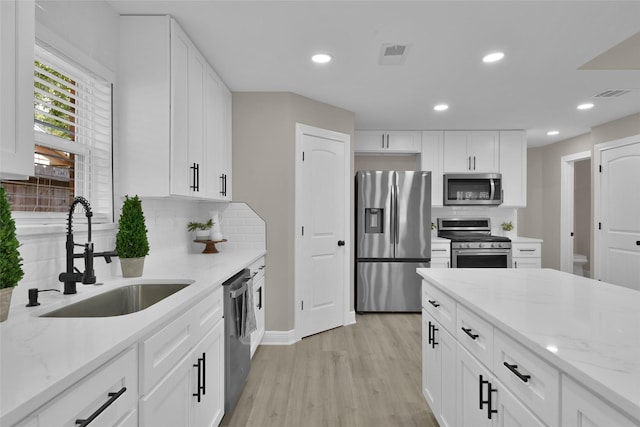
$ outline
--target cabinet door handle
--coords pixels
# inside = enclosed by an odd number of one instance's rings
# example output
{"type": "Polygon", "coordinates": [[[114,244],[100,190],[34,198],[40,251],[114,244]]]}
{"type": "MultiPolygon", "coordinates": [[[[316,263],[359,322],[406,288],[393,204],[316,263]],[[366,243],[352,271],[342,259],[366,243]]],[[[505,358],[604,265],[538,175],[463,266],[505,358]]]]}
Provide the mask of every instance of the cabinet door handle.
{"type": "Polygon", "coordinates": [[[464,331],[471,339],[476,340],[479,336],[478,334],[474,334],[470,331],[472,331],[472,328],[467,328],[461,327],[462,331],[464,331]]]}
{"type": "Polygon", "coordinates": [[[514,268],[518,268],[517,263],[517,261],[514,261],[514,268]]]}
{"type": "Polygon", "coordinates": [[[111,405],[126,391],[126,387],[122,387],[118,392],[114,393],[112,392],[108,393],[109,399],[89,417],[86,419],[76,419],[74,424],[78,424],[81,427],[87,426],[105,410],[111,405]]]}
{"type": "Polygon", "coordinates": [[[436,302],[438,301],[432,300],[428,300],[429,303],[436,308],[440,306],[440,304],[436,302]]]}
{"type": "Polygon", "coordinates": [[[450,262],[448,259],[447,264],[447,268],[450,268],[450,262]]]}
{"type": "Polygon", "coordinates": [[[432,340],[431,345],[432,343],[432,349],[436,348],[434,347],[440,343],[436,342],[435,336],[435,332],[439,330],[439,328],[436,328],[434,323],[432,326],[433,333],[432,334],[432,340]]]}
{"type": "Polygon", "coordinates": [[[220,194],[223,195],[224,195],[224,174],[220,175],[220,194]]]}
{"type": "Polygon", "coordinates": [[[473,156],[473,170],[476,170],[476,156],[473,156]]]}
{"type": "Polygon", "coordinates": [[[492,419],[492,414],[499,412],[492,408],[492,393],[497,391],[497,389],[492,388],[490,381],[483,379],[483,375],[479,375],[479,409],[482,410],[484,404],[487,404],[487,415],[488,419],[492,419]],[[483,388],[484,384],[487,384],[488,395],[486,400],[483,399],[483,388]]]}
{"type": "Polygon", "coordinates": [[[385,146],[385,135],[384,133],[380,136],[382,136],[382,144],[381,148],[383,148],[384,150],[385,146]]]}
{"type": "Polygon", "coordinates": [[[386,146],[387,150],[389,147],[389,135],[387,132],[386,139],[387,139],[386,146]]]}
{"type": "Polygon", "coordinates": [[[193,163],[193,164],[190,168],[192,171],[192,175],[193,183],[194,184],[189,187],[194,191],[199,191],[199,164],[195,163],[193,163]]]}
{"type": "Polygon", "coordinates": [[[202,379],[202,395],[206,395],[206,355],[204,351],[202,354],[202,375],[201,373],[202,379]]]}
{"type": "Polygon", "coordinates": [[[201,392],[202,388],[201,373],[202,367],[201,362],[202,364],[202,358],[198,358],[197,364],[194,364],[193,367],[197,367],[198,371],[197,376],[197,392],[192,394],[193,397],[197,397],[197,401],[201,403],[201,392]]]}
{"type": "Polygon", "coordinates": [[[469,156],[468,159],[468,170],[471,170],[471,156],[469,156]]]}
{"type": "Polygon", "coordinates": [[[521,373],[517,370],[518,366],[519,365],[513,365],[509,364],[506,362],[504,362],[504,366],[508,369],[521,380],[526,383],[527,382],[531,379],[531,375],[525,375],[521,373]]]}
{"type": "Polygon", "coordinates": [[[259,299],[258,304],[258,308],[259,310],[262,309],[262,292],[263,288],[261,286],[258,290],[258,295],[259,299]]]}

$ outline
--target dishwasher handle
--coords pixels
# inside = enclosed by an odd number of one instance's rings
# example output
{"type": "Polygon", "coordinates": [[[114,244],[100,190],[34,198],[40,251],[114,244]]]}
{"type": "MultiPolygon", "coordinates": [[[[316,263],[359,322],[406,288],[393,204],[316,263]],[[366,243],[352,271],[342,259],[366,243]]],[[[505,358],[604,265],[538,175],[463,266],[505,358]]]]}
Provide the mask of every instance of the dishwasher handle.
{"type": "Polygon", "coordinates": [[[242,286],[240,288],[233,290],[231,290],[229,294],[232,299],[235,299],[239,297],[245,293],[247,289],[247,281],[244,281],[242,286]]]}

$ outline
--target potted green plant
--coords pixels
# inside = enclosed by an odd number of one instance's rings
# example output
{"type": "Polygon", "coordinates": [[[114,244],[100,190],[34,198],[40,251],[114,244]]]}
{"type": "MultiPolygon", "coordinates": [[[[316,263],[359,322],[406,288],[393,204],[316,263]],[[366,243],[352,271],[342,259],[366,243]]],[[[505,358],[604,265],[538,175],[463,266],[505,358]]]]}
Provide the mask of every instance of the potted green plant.
{"type": "Polygon", "coordinates": [[[207,220],[209,221],[203,223],[201,222],[190,222],[186,225],[189,232],[195,231],[195,240],[208,240],[210,236],[210,229],[213,227],[214,223],[212,219],[207,220]]]}
{"type": "Polygon", "coordinates": [[[435,223],[431,222],[431,233],[432,237],[437,237],[437,227],[435,223]]]}
{"type": "Polygon", "coordinates": [[[20,244],[16,236],[16,231],[15,222],[12,217],[10,206],[4,187],[0,187],[0,322],[6,321],[8,315],[13,289],[23,277],[24,273],[22,269],[22,260],[18,248],[20,244]]]}
{"type": "Polygon", "coordinates": [[[513,230],[514,227],[513,226],[512,222],[508,221],[509,222],[503,222],[501,225],[502,229],[504,233],[505,237],[509,237],[512,238],[514,233],[513,230]]]}
{"type": "Polygon", "coordinates": [[[123,277],[138,277],[142,275],[144,264],[144,258],[149,252],[149,245],[146,226],[141,201],[137,195],[131,198],[126,194],[119,220],[119,228],[116,237],[116,250],[120,259],[123,277]]]}

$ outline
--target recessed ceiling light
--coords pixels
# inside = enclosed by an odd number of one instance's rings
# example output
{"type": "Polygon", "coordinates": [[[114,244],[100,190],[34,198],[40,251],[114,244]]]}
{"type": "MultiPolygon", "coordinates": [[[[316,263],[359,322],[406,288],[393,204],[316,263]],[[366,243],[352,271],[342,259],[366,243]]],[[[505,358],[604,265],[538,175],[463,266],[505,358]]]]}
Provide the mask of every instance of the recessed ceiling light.
{"type": "Polygon", "coordinates": [[[435,105],[434,108],[435,111],[444,111],[448,109],[450,107],[446,104],[437,104],[439,105],[435,105]]]}
{"type": "Polygon", "coordinates": [[[592,103],[585,103],[577,106],[577,109],[581,110],[585,110],[590,109],[594,107],[594,104],[592,103]]]}
{"type": "Polygon", "coordinates": [[[322,53],[318,54],[316,54],[311,57],[312,61],[316,63],[322,64],[330,62],[332,59],[331,55],[322,53]]]}
{"type": "Polygon", "coordinates": [[[554,136],[559,134],[559,131],[555,130],[551,130],[553,131],[548,131],[547,134],[549,136],[554,136]]]}
{"type": "Polygon", "coordinates": [[[493,52],[483,57],[483,62],[488,63],[496,62],[504,58],[504,53],[502,52],[493,52]]]}

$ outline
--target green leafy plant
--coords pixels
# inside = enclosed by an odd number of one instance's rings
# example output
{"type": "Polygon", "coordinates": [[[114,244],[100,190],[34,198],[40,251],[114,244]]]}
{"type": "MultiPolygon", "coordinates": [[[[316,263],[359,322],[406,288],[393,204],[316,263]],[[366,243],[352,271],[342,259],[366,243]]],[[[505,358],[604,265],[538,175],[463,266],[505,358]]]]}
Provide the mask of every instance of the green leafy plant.
{"type": "Polygon", "coordinates": [[[126,194],[119,221],[119,229],[116,238],[116,250],[120,258],[137,258],[146,256],[149,252],[149,246],[147,234],[148,231],[146,227],[141,201],[137,195],[131,198],[126,194]]]}
{"type": "Polygon", "coordinates": [[[435,223],[431,222],[431,230],[436,230],[437,228],[435,223]]]}
{"type": "Polygon", "coordinates": [[[213,220],[209,219],[206,223],[194,222],[189,222],[187,225],[187,230],[191,232],[197,230],[208,230],[212,228],[214,224],[213,220]]]}
{"type": "Polygon", "coordinates": [[[506,231],[510,231],[513,230],[513,226],[512,222],[508,221],[510,222],[504,222],[501,224],[502,230],[506,231]]]}
{"type": "Polygon", "coordinates": [[[12,217],[10,206],[4,187],[0,187],[0,289],[15,287],[25,274],[22,268],[22,259],[18,250],[20,245],[16,235],[16,231],[15,222],[12,217]]]}

